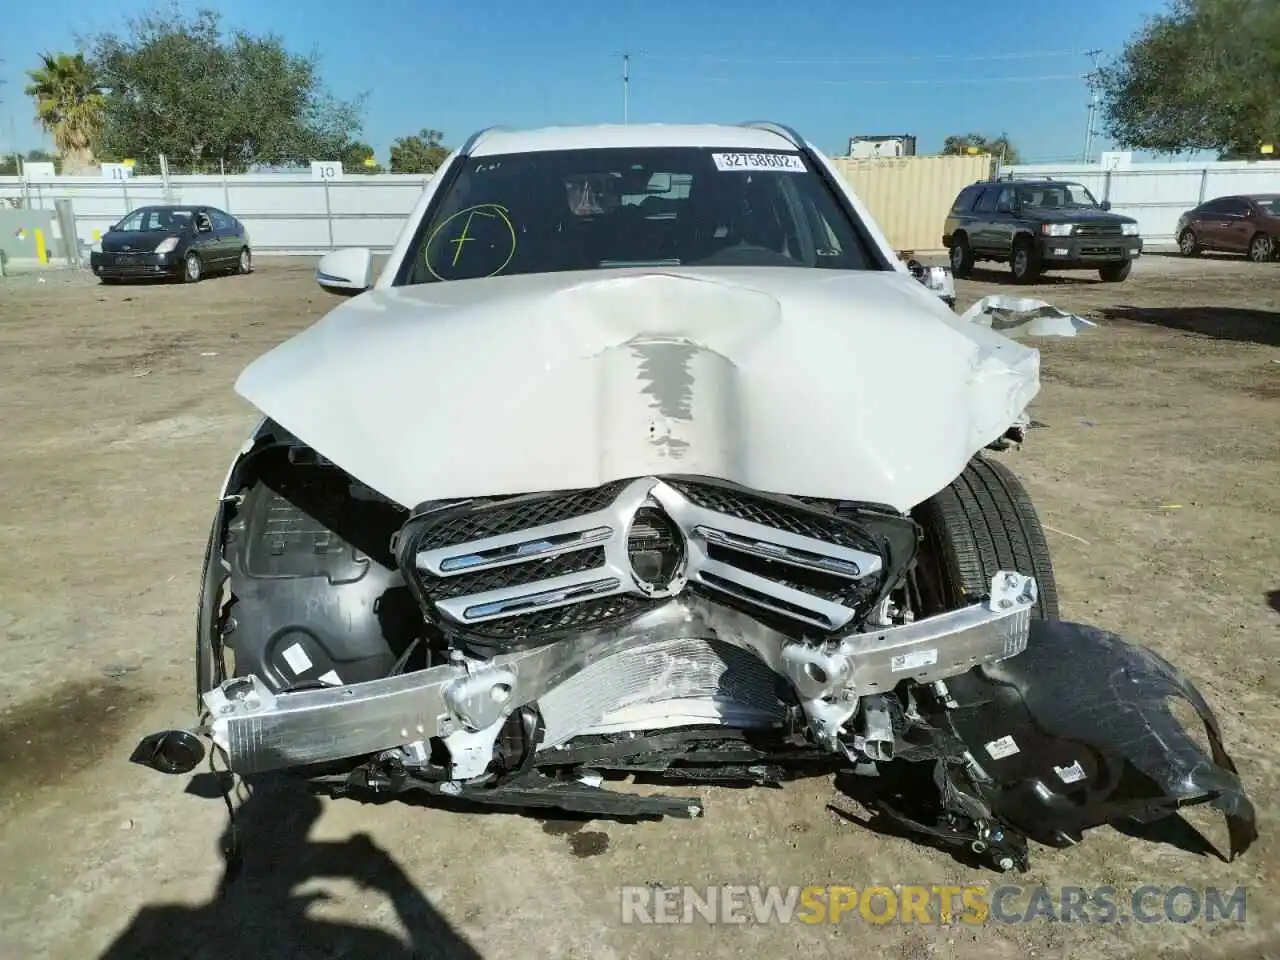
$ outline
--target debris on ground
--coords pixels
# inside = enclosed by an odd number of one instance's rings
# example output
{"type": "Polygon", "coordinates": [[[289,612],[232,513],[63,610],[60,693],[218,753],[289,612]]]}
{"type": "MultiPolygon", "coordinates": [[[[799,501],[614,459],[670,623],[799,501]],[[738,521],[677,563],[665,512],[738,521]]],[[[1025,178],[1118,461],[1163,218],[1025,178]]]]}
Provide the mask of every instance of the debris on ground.
{"type": "Polygon", "coordinates": [[[986,326],[1012,339],[1047,336],[1074,337],[1079,330],[1096,327],[1096,323],[1076,314],[1067,313],[1042,300],[1002,295],[990,295],[979,300],[961,315],[960,319],[986,326]]]}

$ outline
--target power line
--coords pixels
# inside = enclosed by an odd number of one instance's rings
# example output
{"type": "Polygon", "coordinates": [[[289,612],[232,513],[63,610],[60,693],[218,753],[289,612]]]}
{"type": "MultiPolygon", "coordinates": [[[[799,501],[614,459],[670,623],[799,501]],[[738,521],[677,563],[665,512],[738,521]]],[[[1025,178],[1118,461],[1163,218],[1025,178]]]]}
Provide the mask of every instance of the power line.
{"type": "MultiPolygon", "coordinates": [[[[997,83],[1018,83],[1075,80],[1085,79],[1087,75],[1077,74],[1055,74],[1057,75],[982,77],[977,78],[919,79],[860,79],[838,80],[812,78],[806,79],[769,80],[770,84],[842,86],[938,85],[943,86],[997,83]]],[[[712,82],[743,83],[742,78],[700,75],[668,76],[668,79],[691,80],[703,80],[712,82]]]]}
{"type": "Polygon", "coordinates": [[[683,56],[646,56],[650,60],[672,62],[730,63],[747,65],[762,64],[793,65],[878,65],[900,63],[959,62],[980,62],[1077,57],[1091,51],[1069,50],[1044,51],[978,55],[947,54],[941,55],[863,58],[801,58],[779,57],[737,57],[713,55],[683,56]]]}

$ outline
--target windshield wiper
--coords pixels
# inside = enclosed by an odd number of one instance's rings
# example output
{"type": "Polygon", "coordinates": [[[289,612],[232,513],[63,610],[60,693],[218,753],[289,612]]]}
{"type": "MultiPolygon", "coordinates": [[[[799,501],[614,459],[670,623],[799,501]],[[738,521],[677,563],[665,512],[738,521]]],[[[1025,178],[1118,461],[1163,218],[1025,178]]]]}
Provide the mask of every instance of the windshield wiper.
{"type": "Polygon", "coordinates": [[[598,263],[599,268],[616,268],[662,266],[680,266],[683,262],[679,259],[661,259],[659,260],[603,260],[598,263]]]}

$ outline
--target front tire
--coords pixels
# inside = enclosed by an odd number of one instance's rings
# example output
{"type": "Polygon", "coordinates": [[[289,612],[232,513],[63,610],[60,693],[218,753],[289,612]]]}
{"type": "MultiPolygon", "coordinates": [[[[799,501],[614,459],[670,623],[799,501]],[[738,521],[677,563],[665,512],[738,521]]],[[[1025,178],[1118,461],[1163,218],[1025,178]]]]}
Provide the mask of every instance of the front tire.
{"type": "Polygon", "coordinates": [[[952,273],[954,277],[966,277],[971,273],[975,262],[973,253],[965,234],[958,234],[953,239],[949,254],[952,273]]]}
{"type": "Polygon", "coordinates": [[[1040,276],[1042,269],[1038,253],[1032,240],[1026,237],[1022,237],[1015,241],[1010,260],[1011,271],[1014,281],[1019,284],[1027,284],[1034,283],[1040,276]]]}
{"type": "Polygon", "coordinates": [[[1178,240],[1179,250],[1182,256],[1187,257],[1198,257],[1202,251],[1198,238],[1194,231],[1189,228],[1183,231],[1179,236],[1178,240]]]}
{"type": "Polygon", "coordinates": [[[1111,264],[1107,264],[1099,268],[1099,274],[1102,281],[1110,283],[1119,282],[1123,282],[1130,274],[1132,265],[1132,261],[1125,261],[1121,263],[1111,264]]]}
{"type": "Polygon", "coordinates": [[[252,272],[252,267],[251,254],[248,247],[244,247],[240,252],[237,268],[237,272],[242,275],[246,275],[252,272]]]}
{"type": "Polygon", "coordinates": [[[202,265],[199,257],[195,252],[191,252],[186,255],[184,262],[182,280],[186,283],[194,283],[199,282],[202,277],[202,265]]]}
{"type": "Polygon", "coordinates": [[[922,586],[930,613],[960,608],[988,595],[992,578],[1001,570],[1011,570],[1036,578],[1039,596],[1031,614],[1040,620],[1059,620],[1058,590],[1049,549],[1038,515],[1024,486],[1004,464],[977,454],[955,481],[912,511],[925,533],[922,586]]]}

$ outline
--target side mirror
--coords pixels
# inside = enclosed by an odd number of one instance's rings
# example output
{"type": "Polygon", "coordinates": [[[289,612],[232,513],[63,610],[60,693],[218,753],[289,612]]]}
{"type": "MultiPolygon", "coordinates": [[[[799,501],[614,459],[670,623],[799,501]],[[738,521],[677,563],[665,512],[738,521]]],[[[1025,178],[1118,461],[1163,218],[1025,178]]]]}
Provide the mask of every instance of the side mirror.
{"type": "Polygon", "coordinates": [[[1100,203],[1100,209],[1104,211],[1110,211],[1112,206],[1109,200],[1105,200],[1100,203]]]}
{"type": "Polygon", "coordinates": [[[354,296],[372,287],[373,264],[371,251],[366,248],[350,248],[332,251],[321,258],[316,271],[316,280],[320,287],[328,292],[344,296],[354,296]]]}

